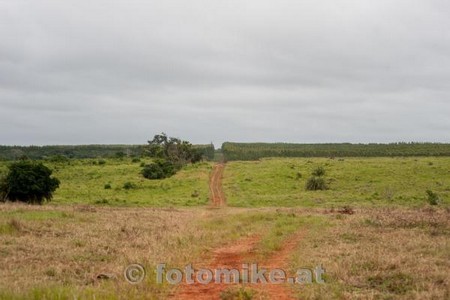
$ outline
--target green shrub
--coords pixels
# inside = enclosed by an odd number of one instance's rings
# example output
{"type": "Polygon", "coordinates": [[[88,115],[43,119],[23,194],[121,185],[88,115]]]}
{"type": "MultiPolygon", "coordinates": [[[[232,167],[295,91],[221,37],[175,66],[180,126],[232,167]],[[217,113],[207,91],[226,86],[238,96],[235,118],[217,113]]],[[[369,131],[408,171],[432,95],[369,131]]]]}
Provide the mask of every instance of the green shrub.
{"type": "Polygon", "coordinates": [[[0,183],[0,199],[2,200],[19,201],[34,204],[42,204],[44,200],[50,201],[52,199],[53,193],[59,186],[60,182],[57,178],[51,177],[52,171],[47,167],[41,163],[35,163],[31,161],[21,161],[12,164],[8,167],[9,171],[5,178],[0,183]]]}
{"type": "Polygon", "coordinates": [[[106,161],[104,160],[98,160],[98,164],[101,165],[105,165],[106,163],[106,161]]]}
{"type": "Polygon", "coordinates": [[[438,205],[439,201],[440,200],[438,195],[432,191],[430,190],[428,190],[426,191],[427,195],[427,200],[430,205],[438,205]]]}
{"type": "Polygon", "coordinates": [[[127,190],[132,189],[136,187],[133,183],[129,182],[126,182],[123,186],[123,188],[127,190]]]}
{"type": "Polygon", "coordinates": [[[180,169],[178,166],[171,162],[163,159],[157,159],[152,163],[148,165],[145,165],[141,172],[141,173],[145,178],[150,179],[162,179],[167,178],[172,176],[180,169]]]}
{"type": "Polygon", "coordinates": [[[326,190],[327,188],[327,186],[324,179],[322,177],[312,176],[307,181],[306,186],[306,190],[312,191],[321,190],[326,190]]]}
{"type": "Polygon", "coordinates": [[[111,184],[107,183],[109,184],[105,184],[104,187],[104,189],[111,189],[111,187],[112,189],[111,184]]]}
{"type": "Polygon", "coordinates": [[[140,160],[139,158],[133,158],[131,162],[133,163],[137,163],[141,161],[140,160]]]}

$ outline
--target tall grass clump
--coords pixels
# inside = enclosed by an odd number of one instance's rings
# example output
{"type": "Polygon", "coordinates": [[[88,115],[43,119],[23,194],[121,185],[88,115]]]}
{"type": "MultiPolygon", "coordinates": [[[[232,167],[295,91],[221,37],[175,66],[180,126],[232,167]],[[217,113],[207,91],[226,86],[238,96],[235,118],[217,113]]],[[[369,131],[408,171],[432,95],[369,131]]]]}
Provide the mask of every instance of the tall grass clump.
{"type": "Polygon", "coordinates": [[[312,175],[307,181],[306,184],[306,190],[310,191],[325,190],[327,189],[327,185],[323,177],[326,173],[324,167],[320,166],[313,170],[312,175]]]}

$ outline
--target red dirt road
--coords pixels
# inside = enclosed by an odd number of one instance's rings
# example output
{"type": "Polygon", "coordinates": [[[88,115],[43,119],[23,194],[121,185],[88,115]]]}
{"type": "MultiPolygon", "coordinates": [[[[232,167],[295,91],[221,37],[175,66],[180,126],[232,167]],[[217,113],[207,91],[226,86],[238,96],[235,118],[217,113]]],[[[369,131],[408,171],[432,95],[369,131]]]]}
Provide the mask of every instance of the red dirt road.
{"type": "MultiPolygon", "coordinates": [[[[193,266],[196,270],[201,268],[210,270],[223,269],[234,269],[241,270],[243,264],[248,264],[255,263],[257,258],[255,251],[261,238],[258,236],[243,238],[226,246],[213,250],[207,263],[193,266]]],[[[194,284],[187,284],[184,280],[170,298],[173,299],[191,300],[198,299],[221,299],[221,293],[231,287],[239,287],[243,285],[239,284],[233,284],[215,283],[215,278],[208,284],[199,284],[196,279],[194,284]]],[[[289,258],[301,241],[305,233],[303,229],[289,237],[285,240],[280,250],[275,252],[263,262],[258,262],[258,267],[269,270],[276,269],[284,269],[286,272],[289,267],[289,258]]],[[[256,292],[255,299],[277,299],[284,300],[295,299],[289,286],[285,284],[269,284],[249,284],[245,285],[256,292]]],[[[222,178],[225,165],[221,163],[215,166],[210,177],[211,205],[214,207],[226,206],[226,202],[222,187],[222,178]]],[[[195,271],[193,278],[197,279],[197,274],[195,271]]]]}
{"type": "MultiPolygon", "coordinates": [[[[212,270],[221,268],[234,269],[241,269],[243,263],[245,263],[244,258],[250,256],[251,253],[259,240],[258,236],[251,237],[242,239],[235,243],[215,250],[213,254],[212,262],[206,266],[194,266],[196,269],[200,268],[204,268],[212,270]]],[[[186,300],[203,299],[207,300],[214,299],[220,299],[221,292],[232,285],[222,283],[216,284],[213,279],[212,283],[204,285],[197,282],[193,284],[182,283],[177,290],[176,294],[174,295],[173,299],[181,299],[186,300]]],[[[196,273],[193,277],[196,278],[196,273]]]]}
{"type": "MultiPolygon", "coordinates": [[[[260,240],[260,236],[251,236],[253,237],[244,238],[224,247],[216,249],[213,253],[211,263],[200,266],[193,266],[197,269],[204,268],[212,270],[225,268],[241,270],[243,264],[249,264],[255,262],[255,250],[260,240]]],[[[174,299],[191,300],[198,299],[219,299],[222,292],[231,287],[237,287],[242,285],[234,284],[215,283],[215,277],[211,283],[205,285],[197,282],[193,284],[188,284],[184,282],[179,286],[176,292],[171,298],[174,299]]],[[[284,243],[280,250],[272,254],[269,258],[258,265],[259,268],[264,268],[268,270],[284,268],[285,272],[289,267],[289,258],[301,241],[305,233],[301,230],[288,238],[284,243]]],[[[295,299],[289,286],[285,284],[263,284],[246,284],[247,287],[257,292],[255,299],[275,299],[286,300],[295,299]]],[[[192,278],[196,278],[197,274],[196,272],[192,278]]]]}
{"type": "Polygon", "coordinates": [[[210,180],[210,189],[211,205],[214,207],[226,206],[226,202],[225,195],[222,188],[222,179],[225,166],[225,164],[224,163],[220,163],[214,166],[210,180]]]}

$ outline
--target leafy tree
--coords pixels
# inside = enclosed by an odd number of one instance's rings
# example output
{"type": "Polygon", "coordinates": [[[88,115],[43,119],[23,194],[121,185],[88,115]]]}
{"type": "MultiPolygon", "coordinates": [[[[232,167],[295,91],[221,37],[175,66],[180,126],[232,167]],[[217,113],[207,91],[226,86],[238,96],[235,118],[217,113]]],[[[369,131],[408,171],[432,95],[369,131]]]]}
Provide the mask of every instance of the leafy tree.
{"type": "Polygon", "coordinates": [[[60,182],[57,178],[51,177],[52,171],[47,167],[41,163],[35,163],[31,161],[20,161],[10,165],[8,173],[0,184],[0,191],[1,199],[13,201],[18,201],[35,204],[42,204],[44,200],[50,201],[52,199],[53,193],[59,186],[60,182]]]}
{"type": "Polygon", "coordinates": [[[201,151],[197,151],[192,144],[187,141],[183,141],[177,138],[169,137],[164,133],[157,135],[155,135],[152,141],[148,141],[148,145],[147,152],[151,157],[163,159],[171,162],[181,167],[189,163],[194,163],[199,161],[202,159],[202,155],[201,151]]]}
{"type": "Polygon", "coordinates": [[[154,136],[153,140],[148,141],[147,152],[148,155],[156,159],[153,164],[145,165],[141,173],[146,179],[163,179],[172,176],[186,164],[200,162],[203,158],[203,150],[200,148],[195,148],[192,144],[187,141],[183,141],[177,138],[169,137],[164,133],[154,136]]]}

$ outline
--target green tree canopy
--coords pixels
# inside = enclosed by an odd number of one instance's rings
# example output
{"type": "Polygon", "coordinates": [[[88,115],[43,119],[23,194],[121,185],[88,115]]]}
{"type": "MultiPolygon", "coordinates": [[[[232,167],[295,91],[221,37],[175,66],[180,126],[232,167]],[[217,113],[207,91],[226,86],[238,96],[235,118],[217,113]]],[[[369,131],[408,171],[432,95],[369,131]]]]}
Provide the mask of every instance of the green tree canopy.
{"type": "Polygon", "coordinates": [[[14,201],[18,201],[35,204],[42,204],[44,200],[50,201],[52,199],[53,193],[59,186],[60,182],[57,178],[51,177],[52,171],[47,167],[41,163],[35,163],[31,161],[21,161],[12,164],[8,167],[9,171],[5,178],[0,182],[0,199],[14,201]]]}

